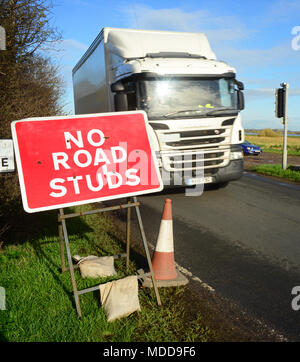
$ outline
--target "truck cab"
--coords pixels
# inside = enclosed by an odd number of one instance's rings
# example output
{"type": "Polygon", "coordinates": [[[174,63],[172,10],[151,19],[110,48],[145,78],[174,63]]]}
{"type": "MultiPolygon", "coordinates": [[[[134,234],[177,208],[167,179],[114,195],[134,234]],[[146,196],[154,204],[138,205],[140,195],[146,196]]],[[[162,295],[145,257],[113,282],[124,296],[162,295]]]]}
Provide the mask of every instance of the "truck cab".
{"type": "Polygon", "coordinates": [[[240,145],[244,140],[244,132],[241,120],[240,112],[244,107],[243,84],[236,79],[236,70],[226,63],[218,60],[212,50],[205,35],[201,33],[186,33],[108,28],[104,28],[81,59],[73,69],[75,114],[121,111],[142,110],[147,113],[150,142],[158,160],[165,186],[189,186],[206,183],[224,185],[241,177],[243,173],[243,157],[240,145]]]}

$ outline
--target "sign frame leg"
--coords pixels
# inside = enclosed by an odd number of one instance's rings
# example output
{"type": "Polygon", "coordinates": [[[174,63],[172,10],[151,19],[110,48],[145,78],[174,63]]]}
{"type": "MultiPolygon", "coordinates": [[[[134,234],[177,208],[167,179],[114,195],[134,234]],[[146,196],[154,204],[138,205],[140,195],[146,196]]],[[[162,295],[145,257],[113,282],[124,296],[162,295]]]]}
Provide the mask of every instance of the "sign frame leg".
{"type": "Polygon", "coordinates": [[[65,254],[64,256],[65,250],[64,245],[63,234],[63,230],[62,225],[59,220],[58,231],[59,229],[59,238],[60,248],[61,266],[61,273],[65,273],[63,272],[67,271],[65,264],[65,254]]]}
{"type": "MultiPolygon", "coordinates": [[[[139,206],[135,206],[135,208],[139,225],[139,227],[146,254],[146,256],[150,272],[154,290],[155,292],[157,303],[160,307],[161,301],[154,273],[152,266],[152,262],[151,260],[149,251],[147,241],[144,230],[141,216],[139,206]]],[[[138,204],[137,203],[137,197],[135,196],[133,197],[134,203],[138,204]]]]}
{"type": "MultiPolygon", "coordinates": [[[[126,233],[126,267],[128,270],[130,258],[130,242],[131,224],[131,209],[130,206],[127,210],[127,216],[126,233]]],[[[127,201],[128,204],[130,204],[132,199],[128,198],[127,201]]]]}
{"type": "MultiPolygon", "coordinates": [[[[62,227],[65,243],[69,268],[72,284],[76,308],[79,318],[83,317],[82,316],[80,303],[79,298],[76,281],[74,272],[74,268],[71,255],[69,244],[68,234],[66,226],[66,222],[64,218],[62,218],[61,223],[62,223],[62,227]]],[[[64,213],[63,209],[59,209],[60,214],[61,218],[64,214],[64,213]]]]}
{"type": "Polygon", "coordinates": [[[138,276],[140,278],[150,275],[151,277],[156,297],[157,303],[160,307],[161,301],[156,281],[152,266],[148,245],[144,230],[139,207],[140,204],[137,200],[136,195],[132,198],[134,199],[128,198],[126,204],[103,208],[90,211],[70,214],[64,214],[63,208],[59,209],[59,214],[58,218],[59,224],[58,228],[59,232],[60,252],[62,267],[62,273],[69,270],[71,278],[76,308],[79,318],[82,318],[81,308],[79,298],[80,295],[97,290],[99,290],[99,285],[78,291],[77,287],[74,270],[78,268],[78,265],[73,265],[69,242],[68,234],[66,224],[66,219],[69,218],[80,217],[92,214],[100,213],[108,211],[119,210],[127,208],[126,240],[126,254],[115,255],[113,258],[126,257],[126,268],[129,267],[131,223],[131,208],[134,207],[136,211],[137,219],[146,256],[150,272],[150,273],[138,276]],[[65,248],[68,262],[68,268],[65,264],[65,248]]]}

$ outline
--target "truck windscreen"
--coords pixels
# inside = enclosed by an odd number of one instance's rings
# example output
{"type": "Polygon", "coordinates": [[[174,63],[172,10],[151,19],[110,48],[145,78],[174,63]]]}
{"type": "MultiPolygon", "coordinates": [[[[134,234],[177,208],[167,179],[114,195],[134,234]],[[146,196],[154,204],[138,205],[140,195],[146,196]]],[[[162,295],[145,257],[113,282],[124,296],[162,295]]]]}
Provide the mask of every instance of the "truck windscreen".
{"type": "Polygon", "coordinates": [[[206,78],[202,79],[192,78],[153,78],[145,80],[140,80],[139,85],[139,108],[146,111],[149,119],[158,119],[167,118],[171,119],[180,118],[190,118],[221,115],[230,112],[237,113],[237,100],[236,91],[234,85],[234,80],[231,78],[206,78]]]}

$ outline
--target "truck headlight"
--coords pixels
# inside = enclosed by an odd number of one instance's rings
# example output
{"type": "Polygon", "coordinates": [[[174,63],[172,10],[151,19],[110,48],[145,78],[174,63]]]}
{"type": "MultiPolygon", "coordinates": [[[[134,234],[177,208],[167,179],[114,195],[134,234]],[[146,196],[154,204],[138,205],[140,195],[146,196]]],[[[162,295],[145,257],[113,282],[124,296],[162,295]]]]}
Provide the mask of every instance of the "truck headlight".
{"type": "Polygon", "coordinates": [[[231,152],[230,155],[230,160],[234,160],[243,158],[243,155],[242,151],[238,151],[234,152],[231,152]]]}

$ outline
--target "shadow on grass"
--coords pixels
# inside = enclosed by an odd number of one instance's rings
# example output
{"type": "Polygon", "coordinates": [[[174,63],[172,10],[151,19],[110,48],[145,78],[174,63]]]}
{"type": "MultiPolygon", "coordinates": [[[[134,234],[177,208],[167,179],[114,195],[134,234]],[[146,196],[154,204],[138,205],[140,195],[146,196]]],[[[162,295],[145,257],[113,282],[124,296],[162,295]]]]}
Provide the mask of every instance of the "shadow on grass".
{"type": "MultiPolygon", "coordinates": [[[[60,285],[75,308],[75,302],[73,297],[73,293],[62,281],[59,276],[61,272],[61,265],[59,265],[48,255],[44,251],[42,247],[44,244],[56,243],[59,251],[58,224],[58,210],[44,212],[32,214],[21,213],[17,218],[12,226],[2,237],[6,245],[20,245],[29,242],[33,247],[38,259],[42,259],[56,283],[60,285]],[[49,238],[49,241],[39,241],[49,238]],[[52,239],[56,237],[57,243],[52,239]]],[[[66,223],[69,236],[70,237],[75,234],[84,237],[84,233],[89,232],[92,230],[81,216],[76,218],[68,219],[66,223]]],[[[73,209],[65,209],[65,214],[73,212],[73,209]]],[[[0,336],[1,341],[2,336],[0,336]]]]}
{"type": "Polygon", "coordinates": [[[35,251],[36,255],[39,259],[43,259],[45,265],[52,275],[53,278],[57,284],[61,286],[63,290],[68,297],[74,308],[76,308],[75,302],[73,296],[73,294],[69,289],[61,280],[58,276],[58,273],[62,272],[61,271],[61,266],[59,266],[51,260],[47,254],[43,251],[39,242],[35,240],[32,244],[35,251]]]}
{"type": "MultiPolygon", "coordinates": [[[[18,216],[11,224],[10,228],[2,237],[6,245],[7,244],[12,244],[17,245],[25,243],[34,239],[49,237],[49,238],[58,236],[58,210],[49,211],[31,214],[23,213],[18,216]]],[[[91,231],[91,228],[84,222],[82,218],[75,218],[67,220],[67,226],[69,234],[76,233],[82,233],[91,231]]],[[[72,208],[67,211],[72,213],[72,208]]]]}
{"type": "MultiPolygon", "coordinates": [[[[44,212],[31,214],[21,213],[14,221],[14,226],[5,234],[5,245],[21,245],[27,242],[31,244],[38,259],[42,259],[46,267],[50,271],[53,280],[61,287],[75,309],[75,303],[72,289],[70,289],[69,284],[66,279],[64,280],[60,277],[61,269],[61,265],[55,260],[44,250],[43,245],[47,244],[56,243],[59,252],[58,221],[58,210],[54,210],[44,212]]],[[[86,241],[87,250],[95,250],[97,253],[105,255],[113,255],[110,253],[111,245],[108,243],[96,243],[84,234],[95,231],[85,221],[85,217],[78,217],[65,220],[70,239],[75,236],[79,235],[81,239],[86,241]]],[[[126,234],[122,235],[113,227],[108,230],[104,230],[108,237],[116,242],[119,246],[122,253],[126,251],[126,234]]],[[[145,256],[135,251],[131,247],[130,254],[130,260],[134,262],[138,267],[148,271],[148,264],[145,256]]],[[[100,305],[99,293],[95,291],[94,296],[100,305]]],[[[66,214],[74,212],[71,208],[64,210],[66,214]]],[[[85,253],[84,249],[76,251],[80,253],[85,253]]],[[[143,249],[143,244],[140,238],[141,247],[143,249]]],[[[133,216],[136,212],[132,210],[133,216]]],[[[67,265],[67,258],[65,258],[66,263],[67,265]]]]}

